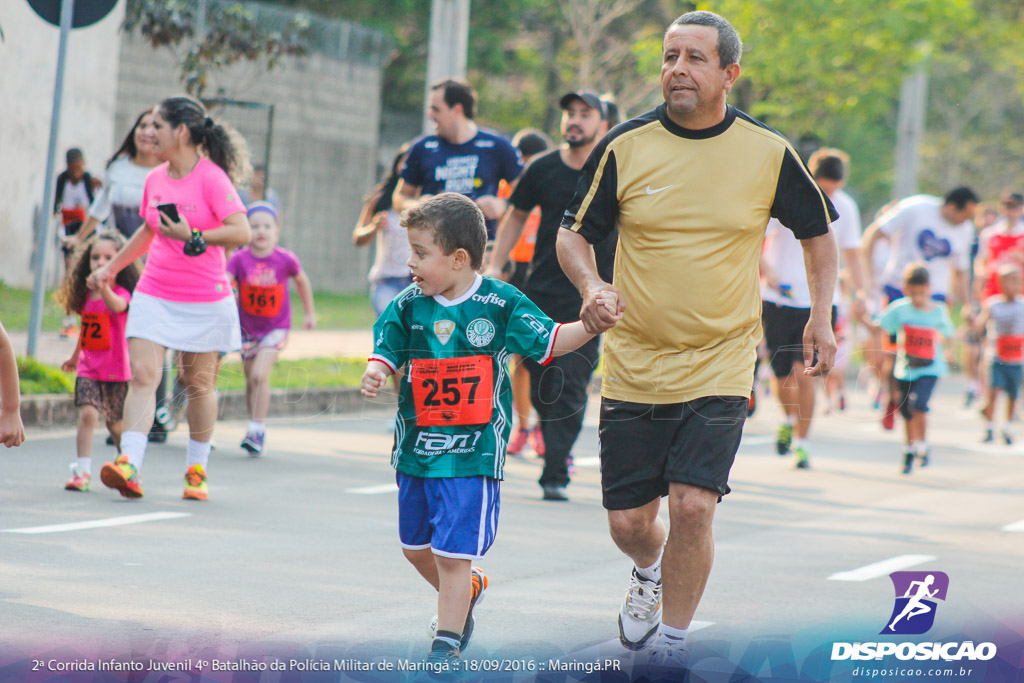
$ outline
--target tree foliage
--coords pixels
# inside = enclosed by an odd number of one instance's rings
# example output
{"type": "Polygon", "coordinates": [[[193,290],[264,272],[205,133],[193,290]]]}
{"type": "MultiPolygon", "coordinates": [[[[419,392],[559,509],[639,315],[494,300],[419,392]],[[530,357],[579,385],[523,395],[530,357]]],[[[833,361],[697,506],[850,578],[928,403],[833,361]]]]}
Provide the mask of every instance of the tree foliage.
{"type": "MultiPolygon", "coordinates": [[[[744,38],[743,72],[731,97],[733,103],[797,141],[806,138],[845,149],[852,157],[851,188],[869,212],[890,199],[900,83],[916,68],[929,74],[928,130],[922,149],[922,190],[939,194],[955,183],[971,183],[988,196],[1006,186],[1024,187],[1024,174],[1018,161],[1024,154],[1024,57],[1019,36],[1024,28],[1024,4],[1017,0],[712,0],[693,2],[662,0],[471,0],[468,75],[480,95],[480,120],[507,132],[530,125],[557,133],[557,95],[580,86],[615,95],[626,112],[632,116],[660,102],[659,72],[663,31],[678,14],[697,8],[715,11],[731,20],[744,38]]],[[[282,0],[283,4],[371,26],[388,33],[396,47],[385,70],[382,93],[386,110],[422,111],[431,0],[282,0]]],[[[201,89],[209,69],[256,53],[280,56],[302,42],[282,34],[279,44],[253,35],[242,14],[209,23],[221,29],[206,36],[185,60],[190,79],[201,89]]],[[[155,44],[176,44],[196,30],[180,0],[133,0],[129,7],[144,7],[129,16],[155,44]]]]}
{"type": "Polygon", "coordinates": [[[155,47],[178,48],[182,43],[191,44],[186,53],[180,57],[182,81],[190,94],[200,97],[208,83],[211,72],[227,67],[239,61],[265,60],[267,69],[273,69],[284,56],[300,56],[307,53],[306,35],[310,22],[302,15],[298,15],[281,31],[268,31],[257,23],[251,11],[240,3],[228,5],[210,4],[207,17],[199,17],[194,4],[175,0],[134,0],[127,4],[124,25],[124,31],[138,30],[155,47]],[[202,19],[208,28],[202,32],[200,25],[202,19]]]}

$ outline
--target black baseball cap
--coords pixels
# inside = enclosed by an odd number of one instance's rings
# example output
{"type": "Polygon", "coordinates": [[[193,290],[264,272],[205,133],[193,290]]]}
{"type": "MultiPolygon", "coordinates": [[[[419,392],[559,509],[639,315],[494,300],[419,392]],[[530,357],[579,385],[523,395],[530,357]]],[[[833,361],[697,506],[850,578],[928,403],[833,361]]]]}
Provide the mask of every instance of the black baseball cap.
{"type": "Polygon", "coordinates": [[[597,95],[589,91],[573,91],[562,96],[559,101],[559,104],[562,109],[566,109],[573,100],[580,100],[589,107],[597,111],[603,120],[607,117],[607,109],[603,100],[597,95]]]}

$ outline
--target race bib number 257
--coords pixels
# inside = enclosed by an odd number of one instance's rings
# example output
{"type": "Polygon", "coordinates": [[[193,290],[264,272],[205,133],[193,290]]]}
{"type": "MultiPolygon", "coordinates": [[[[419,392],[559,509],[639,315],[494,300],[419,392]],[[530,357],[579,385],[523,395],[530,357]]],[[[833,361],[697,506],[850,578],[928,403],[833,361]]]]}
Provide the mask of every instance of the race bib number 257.
{"type": "Polygon", "coordinates": [[[446,359],[416,359],[411,362],[410,379],[416,412],[417,426],[439,426],[485,424],[490,422],[493,409],[493,374],[491,357],[481,355],[446,359]]]}

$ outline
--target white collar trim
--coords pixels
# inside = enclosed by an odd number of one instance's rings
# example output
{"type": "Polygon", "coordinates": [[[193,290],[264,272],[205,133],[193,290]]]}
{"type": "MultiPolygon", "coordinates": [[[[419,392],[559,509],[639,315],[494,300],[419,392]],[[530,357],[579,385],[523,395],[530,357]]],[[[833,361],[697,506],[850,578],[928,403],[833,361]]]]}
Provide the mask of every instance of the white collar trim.
{"type": "Polygon", "coordinates": [[[483,280],[482,276],[477,272],[475,278],[473,285],[461,296],[454,300],[449,300],[445,297],[440,295],[433,295],[433,299],[439,304],[445,307],[449,307],[457,305],[467,300],[479,290],[483,280]]]}

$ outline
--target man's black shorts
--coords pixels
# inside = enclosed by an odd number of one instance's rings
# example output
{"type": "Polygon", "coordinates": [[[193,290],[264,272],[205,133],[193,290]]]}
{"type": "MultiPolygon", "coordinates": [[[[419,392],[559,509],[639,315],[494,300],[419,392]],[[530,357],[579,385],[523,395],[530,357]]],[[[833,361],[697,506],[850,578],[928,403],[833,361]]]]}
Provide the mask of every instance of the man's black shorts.
{"type": "MultiPolygon", "coordinates": [[[[776,378],[782,379],[792,374],[794,363],[803,363],[803,334],[810,317],[810,309],[781,306],[765,300],[762,310],[762,320],[765,342],[769,355],[771,367],[776,378]]],[[[837,311],[836,306],[831,307],[831,321],[833,332],[835,329],[837,311]]]]}
{"type": "Polygon", "coordinates": [[[611,510],[630,509],[640,507],[668,493],[670,482],[687,484],[717,492],[720,498],[729,492],[728,476],[739,446],[750,397],[701,397],[684,403],[650,405],[603,398],[599,434],[603,497],[604,508],[611,510]]]}

